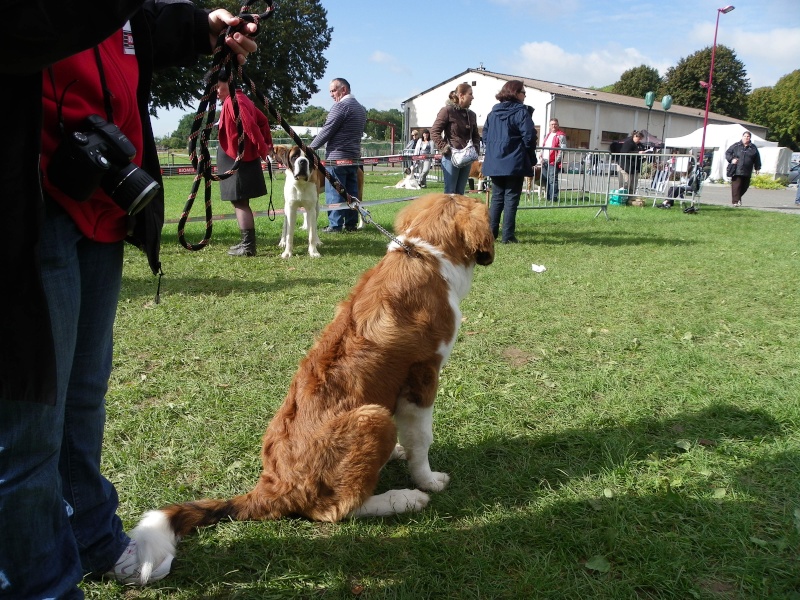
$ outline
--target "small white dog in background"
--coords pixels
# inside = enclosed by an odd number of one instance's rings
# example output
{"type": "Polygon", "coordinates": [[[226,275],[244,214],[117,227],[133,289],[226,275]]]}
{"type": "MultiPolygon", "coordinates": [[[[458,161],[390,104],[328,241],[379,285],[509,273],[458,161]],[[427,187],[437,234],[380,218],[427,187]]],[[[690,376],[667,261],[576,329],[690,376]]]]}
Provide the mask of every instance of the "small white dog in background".
{"type": "Polygon", "coordinates": [[[323,186],[321,174],[298,146],[292,147],[279,145],[274,147],[273,154],[286,168],[284,190],[284,208],[285,216],[282,234],[279,244],[284,250],[281,257],[288,258],[292,256],[293,250],[293,240],[298,211],[302,207],[305,211],[304,216],[303,229],[308,229],[309,239],[308,253],[310,257],[316,258],[321,256],[317,248],[322,243],[318,237],[317,226],[317,220],[319,209],[319,195],[323,186]]]}
{"type": "Polygon", "coordinates": [[[417,190],[421,189],[419,184],[416,180],[410,168],[404,168],[404,178],[395,185],[393,186],[384,186],[384,188],[406,189],[413,190],[417,190]]]}

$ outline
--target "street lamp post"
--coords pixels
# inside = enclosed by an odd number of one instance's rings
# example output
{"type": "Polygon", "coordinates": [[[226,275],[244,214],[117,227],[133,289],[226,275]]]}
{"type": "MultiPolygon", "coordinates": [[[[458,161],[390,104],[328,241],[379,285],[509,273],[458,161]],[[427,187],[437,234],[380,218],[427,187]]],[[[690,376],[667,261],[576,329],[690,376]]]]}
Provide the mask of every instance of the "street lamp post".
{"type": "Polygon", "coordinates": [[[700,82],[700,86],[707,88],[707,94],[704,117],[702,138],[699,159],[699,166],[703,170],[705,159],[704,155],[706,134],[712,87],[718,27],[720,14],[727,14],[736,8],[732,5],[728,5],[718,9],[716,20],[714,39],[712,49],[711,62],[708,82],[700,82]]]}

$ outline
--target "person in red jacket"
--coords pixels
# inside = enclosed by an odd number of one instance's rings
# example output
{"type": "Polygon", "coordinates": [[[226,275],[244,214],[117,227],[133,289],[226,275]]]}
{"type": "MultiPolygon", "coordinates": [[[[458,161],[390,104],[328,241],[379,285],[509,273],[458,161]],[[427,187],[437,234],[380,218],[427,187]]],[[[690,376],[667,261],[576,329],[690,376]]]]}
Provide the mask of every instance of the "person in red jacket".
{"type": "MultiPolygon", "coordinates": [[[[234,256],[254,256],[256,252],[255,223],[249,199],[264,196],[267,192],[261,161],[266,159],[273,147],[269,123],[267,118],[241,90],[236,90],[236,95],[243,134],[245,138],[244,149],[237,172],[229,177],[220,181],[220,195],[222,200],[232,202],[241,234],[241,242],[231,247],[227,254],[234,256]]],[[[217,151],[217,170],[218,174],[228,171],[234,166],[238,151],[239,139],[234,108],[227,81],[220,81],[217,86],[218,97],[223,103],[219,124],[219,143],[217,151]]]]}
{"type": "Polygon", "coordinates": [[[561,162],[563,149],[567,147],[567,141],[564,133],[560,128],[558,119],[552,117],[549,122],[549,130],[542,143],[541,159],[542,177],[546,182],[546,200],[554,202],[558,202],[559,192],[559,176],[562,166],[561,162]]]}
{"type": "MultiPolygon", "coordinates": [[[[192,64],[199,53],[209,54],[220,33],[241,21],[225,10],[203,11],[187,0],[76,0],[63,7],[47,0],[19,0],[6,5],[5,17],[19,24],[0,38],[0,51],[13,59],[1,61],[0,70],[13,82],[15,93],[0,95],[0,109],[9,116],[6,133],[16,141],[0,148],[0,162],[4,168],[3,202],[6,231],[0,238],[0,278],[14,286],[0,315],[0,598],[84,598],[78,584],[86,574],[102,574],[125,583],[141,583],[140,563],[135,542],[128,537],[117,514],[118,498],[114,485],[99,472],[105,421],[105,397],[112,364],[113,330],[122,277],[123,245],[126,239],[145,251],[153,273],[160,273],[159,248],[164,209],[159,166],[148,111],[152,75],[154,68],[192,64]]],[[[240,63],[257,47],[249,37],[257,28],[247,23],[225,41],[240,63]]],[[[160,579],[170,571],[171,558],[156,567],[150,580],[160,579]]]]}

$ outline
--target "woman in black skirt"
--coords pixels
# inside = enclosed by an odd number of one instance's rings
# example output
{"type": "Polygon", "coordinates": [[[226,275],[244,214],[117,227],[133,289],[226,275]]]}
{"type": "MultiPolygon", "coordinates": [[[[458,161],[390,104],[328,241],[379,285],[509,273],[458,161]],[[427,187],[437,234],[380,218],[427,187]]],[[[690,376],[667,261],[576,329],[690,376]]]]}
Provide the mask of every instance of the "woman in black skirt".
{"type": "MultiPolygon", "coordinates": [[[[262,168],[262,162],[272,150],[272,139],[267,118],[241,90],[237,90],[236,95],[245,143],[237,172],[226,179],[220,181],[220,195],[222,200],[232,202],[241,234],[241,242],[231,247],[227,253],[233,256],[254,256],[256,252],[256,245],[254,219],[249,199],[266,195],[267,191],[262,168]]],[[[219,145],[217,151],[217,171],[220,175],[230,170],[234,165],[239,143],[234,111],[228,83],[221,80],[218,84],[218,95],[223,104],[219,124],[219,145]]]]}

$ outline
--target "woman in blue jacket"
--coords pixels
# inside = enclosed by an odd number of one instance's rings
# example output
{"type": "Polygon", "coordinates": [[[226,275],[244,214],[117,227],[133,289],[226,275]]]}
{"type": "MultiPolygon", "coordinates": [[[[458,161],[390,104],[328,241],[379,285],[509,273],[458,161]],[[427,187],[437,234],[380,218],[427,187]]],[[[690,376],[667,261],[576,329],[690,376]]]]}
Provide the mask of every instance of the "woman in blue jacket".
{"type": "Polygon", "coordinates": [[[488,116],[483,129],[483,140],[485,148],[485,154],[482,170],[483,175],[492,178],[492,195],[490,207],[490,222],[495,239],[500,232],[500,218],[503,213],[501,243],[518,243],[515,233],[516,214],[522,190],[524,178],[533,176],[533,167],[536,163],[535,149],[537,144],[537,136],[530,112],[523,102],[526,94],[523,83],[518,80],[509,80],[495,97],[500,102],[494,106],[488,116]]]}

